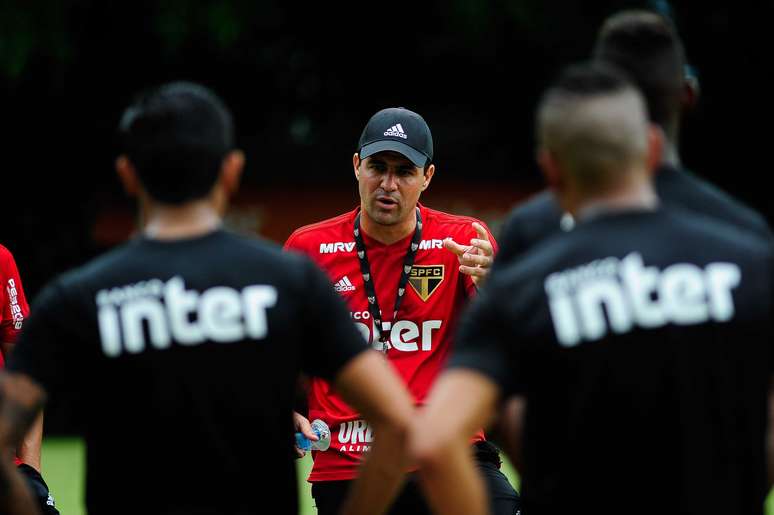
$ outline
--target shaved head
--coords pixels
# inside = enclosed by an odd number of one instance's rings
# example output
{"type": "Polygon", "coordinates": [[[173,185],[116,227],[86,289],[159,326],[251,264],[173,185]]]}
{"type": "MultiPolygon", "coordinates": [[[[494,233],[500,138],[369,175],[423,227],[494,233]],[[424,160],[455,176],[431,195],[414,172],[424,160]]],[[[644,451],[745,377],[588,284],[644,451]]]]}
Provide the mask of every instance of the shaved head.
{"type": "Polygon", "coordinates": [[[539,105],[537,116],[537,131],[541,151],[548,152],[561,167],[567,177],[581,193],[603,190],[616,184],[628,170],[646,164],[648,156],[648,143],[649,123],[646,105],[641,93],[616,69],[600,63],[571,66],[562,75],[545,93],[539,105]]]}

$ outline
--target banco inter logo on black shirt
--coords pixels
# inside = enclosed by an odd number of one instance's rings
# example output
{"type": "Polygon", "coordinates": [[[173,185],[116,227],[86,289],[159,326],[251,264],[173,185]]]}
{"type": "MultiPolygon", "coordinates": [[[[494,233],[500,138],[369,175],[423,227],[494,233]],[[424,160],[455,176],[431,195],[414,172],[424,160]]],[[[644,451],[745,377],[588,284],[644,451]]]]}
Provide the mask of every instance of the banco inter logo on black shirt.
{"type": "Polygon", "coordinates": [[[619,334],[627,333],[636,326],[644,329],[661,327],[667,324],[688,325],[699,324],[711,321],[726,322],[733,318],[735,311],[732,290],[741,284],[741,272],[738,264],[722,262],[710,263],[703,268],[691,263],[677,263],[662,269],[644,265],[642,255],[632,252],[622,259],[609,257],[549,275],[544,282],[554,329],[559,343],[567,348],[585,341],[594,341],[604,337],[610,331],[619,334]]]}
{"type": "Polygon", "coordinates": [[[183,346],[193,346],[209,341],[228,343],[251,339],[264,339],[268,332],[266,311],[277,303],[277,289],[272,285],[250,285],[240,291],[230,287],[220,286],[209,288],[201,292],[186,289],[183,278],[176,276],[166,282],[156,279],[98,291],[95,298],[98,310],[98,324],[102,349],[107,357],[116,357],[125,352],[140,353],[149,345],[156,349],[167,349],[174,343],[183,346]]]}

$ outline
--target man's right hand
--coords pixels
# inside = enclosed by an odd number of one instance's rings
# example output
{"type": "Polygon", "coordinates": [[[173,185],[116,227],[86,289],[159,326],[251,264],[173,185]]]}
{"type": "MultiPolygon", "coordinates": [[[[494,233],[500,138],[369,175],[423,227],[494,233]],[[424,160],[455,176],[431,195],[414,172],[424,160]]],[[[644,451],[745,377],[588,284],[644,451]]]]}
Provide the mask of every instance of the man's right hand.
{"type": "MultiPolygon", "coordinates": [[[[294,428],[296,432],[299,432],[312,441],[316,441],[319,439],[312,430],[311,425],[308,419],[294,410],[293,415],[294,428]]],[[[298,458],[303,458],[307,452],[296,445],[295,446],[295,450],[298,458]]]]}

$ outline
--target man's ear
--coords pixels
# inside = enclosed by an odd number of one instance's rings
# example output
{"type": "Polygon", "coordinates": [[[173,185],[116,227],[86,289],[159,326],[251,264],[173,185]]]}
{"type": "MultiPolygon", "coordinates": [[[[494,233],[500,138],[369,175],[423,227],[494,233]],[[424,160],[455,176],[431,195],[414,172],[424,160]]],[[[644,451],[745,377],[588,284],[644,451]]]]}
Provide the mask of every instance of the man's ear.
{"type": "Polygon", "coordinates": [[[233,150],[226,155],[222,161],[220,175],[224,190],[230,197],[238,191],[245,162],[245,158],[244,153],[240,150],[233,150]]]}
{"type": "Polygon", "coordinates": [[[537,157],[537,161],[548,186],[553,190],[558,192],[562,190],[564,183],[560,168],[556,160],[549,150],[542,147],[538,150],[537,157]]]}
{"type": "Polygon", "coordinates": [[[361,161],[360,157],[358,153],[354,153],[353,158],[353,167],[356,179],[359,180],[359,168],[361,161]]]}
{"type": "Polygon", "coordinates": [[[681,95],[681,106],[684,111],[690,111],[696,108],[698,104],[700,96],[700,86],[698,78],[694,72],[690,71],[684,75],[683,85],[681,95]]]}
{"type": "Polygon", "coordinates": [[[141,188],[139,180],[134,166],[126,155],[122,154],[116,159],[115,164],[116,171],[120,181],[125,191],[130,197],[134,197],[138,196],[141,188]]]}
{"type": "Polygon", "coordinates": [[[433,163],[426,168],[428,169],[424,171],[424,182],[422,188],[423,191],[427,189],[430,183],[435,171],[435,167],[433,163]]]}
{"type": "Polygon", "coordinates": [[[659,169],[663,160],[663,155],[665,140],[665,136],[662,128],[655,124],[650,124],[648,131],[648,145],[647,164],[650,175],[653,176],[659,169]]]}

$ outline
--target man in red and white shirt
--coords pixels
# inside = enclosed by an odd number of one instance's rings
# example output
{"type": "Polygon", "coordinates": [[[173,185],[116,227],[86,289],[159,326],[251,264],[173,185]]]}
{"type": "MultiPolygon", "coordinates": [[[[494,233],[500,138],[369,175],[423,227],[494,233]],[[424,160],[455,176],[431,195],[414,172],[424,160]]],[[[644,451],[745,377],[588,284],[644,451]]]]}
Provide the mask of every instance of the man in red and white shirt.
{"type": "MultiPolygon", "coordinates": [[[[2,285],[0,293],[0,303],[2,307],[0,311],[0,369],[4,368],[6,360],[29,314],[29,308],[22,285],[18,268],[11,252],[0,244],[0,281],[2,285]]],[[[38,507],[44,515],[55,515],[59,513],[56,509],[53,497],[49,493],[47,485],[40,474],[41,466],[41,451],[43,424],[41,415],[16,448],[15,464],[26,479],[28,487],[32,490],[38,507]]]]}
{"type": "MultiPolygon", "coordinates": [[[[284,247],[308,254],[327,274],[349,306],[352,319],[372,347],[385,352],[420,407],[428,392],[448,356],[460,313],[486,275],[497,245],[485,224],[473,218],[453,215],[427,208],[418,202],[422,191],[428,188],[434,173],[432,135],[422,116],[403,108],[390,108],[377,112],[367,123],[353,158],[354,173],[359,184],[360,206],[340,216],[298,229],[290,237],[284,247]]],[[[327,451],[313,451],[314,465],[309,479],[319,515],[338,513],[352,481],[358,476],[358,467],[375,438],[367,421],[346,405],[326,381],[313,379],[308,396],[308,419],[320,419],[330,427],[331,443],[327,451]]],[[[516,514],[519,506],[518,495],[499,470],[498,450],[486,442],[482,431],[472,436],[479,468],[489,490],[493,513],[516,514]]],[[[430,513],[412,475],[394,503],[392,513],[430,513]]],[[[387,495],[395,493],[400,485],[366,485],[370,478],[361,478],[352,495],[373,495],[375,509],[387,495]]],[[[311,437],[307,420],[297,415],[300,430],[311,437]]]]}

